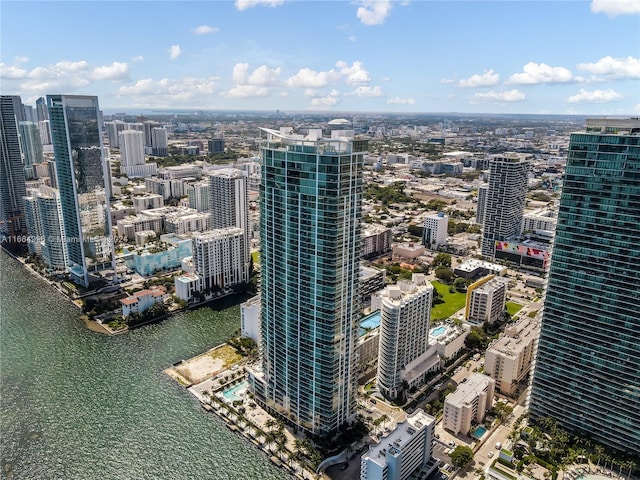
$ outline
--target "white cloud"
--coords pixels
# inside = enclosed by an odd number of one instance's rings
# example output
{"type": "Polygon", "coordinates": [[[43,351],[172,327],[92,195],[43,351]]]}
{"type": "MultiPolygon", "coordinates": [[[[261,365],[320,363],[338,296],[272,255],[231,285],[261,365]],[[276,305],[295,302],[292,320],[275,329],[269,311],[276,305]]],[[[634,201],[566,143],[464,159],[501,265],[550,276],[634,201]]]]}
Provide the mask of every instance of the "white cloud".
{"type": "Polygon", "coordinates": [[[581,63],[576,66],[581,70],[584,70],[596,75],[603,75],[609,78],[619,79],[630,78],[640,78],[640,58],[636,58],[629,56],[625,58],[614,58],[610,56],[602,58],[596,62],[592,63],[581,63]]]}
{"type": "Polygon", "coordinates": [[[360,2],[360,6],[357,10],[357,17],[364,25],[378,25],[384,23],[392,8],[392,4],[390,0],[364,0],[360,2]]]}
{"type": "Polygon", "coordinates": [[[402,105],[413,105],[417,102],[412,98],[407,98],[395,97],[390,99],[385,103],[389,104],[402,105]]]}
{"type": "Polygon", "coordinates": [[[249,67],[248,63],[238,63],[233,67],[232,76],[232,80],[237,84],[247,84],[247,72],[249,67]]]}
{"type": "Polygon", "coordinates": [[[591,11],[594,13],[604,13],[610,17],[614,17],[619,15],[636,14],[640,14],[640,2],[637,0],[592,0],[591,7],[591,11]]]}
{"type": "Polygon", "coordinates": [[[197,35],[201,35],[220,32],[219,31],[221,30],[217,27],[213,27],[208,25],[201,25],[192,30],[197,35]]]}
{"type": "Polygon", "coordinates": [[[581,88],[579,93],[566,99],[566,103],[605,103],[614,102],[622,99],[623,96],[611,89],[588,91],[581,88]]]}
{"type": "Polygon", "coordinates": [[[109,80],[113,81],[124,80],[129,80],[129,68],[128,64],[119,62],[114,62],[110,65],[100,66],[94,68],[92,73],[91,78],[95,80],[109,80]]]}
{"type": "Polygon", "coordinates": [[[465,88],[489,87],[498,84],[500,78],[499,74],[495,73],[493,69],[489,69],[491,70],[487,70],[482,74],[477,74],[473,75],[467,79],[462,79],[458,82],[458,86],[465,88]]]}
{"type": "Polygon", "coordinates": [[[165,78],[158,80],[150,78],[138,80],[133,86],[121,86],[117,93],[117,97],[130,97],[134,105],[140,107],[162,107],[173,106],[177,104],[188,105],[198,105],[202,106],[205,98],[216,93],[218,85],[219,77],[198,78],[194,77],[185,77],[178,79],[171,79],[165,78]]]}
{"type": "Polygon", "coordinates": [[[241,11],[261,5],[268,7],[276,7],[282,5],[284,2],[284,0],[236,0],[234,4],[236,8],[241,11]]]}
{"type": "Polygon", "coordinates": [[[346,38],[351,42],[355,42],[357,41],[357,37],[353,35],[350,36],[346,38]]]}
{"type": "Polygon", "coordinates": [[[271,92],[270,88],[258,85],[238,85],[228,91],[221,94],[223,96],[233,98],[254,98],[267,97],[271,92]]]}
{"type": "Polygon", "coordinates": [[[318,72],[308,68],[302,68],[297,73],[297,74],[289,78],[285,81],[286,85],[291,87],[314,88],[318,88],[326,86],[329,82],[330,78],[334,71],[328,72],[318,72]]]}
{"type": "Polygon", "coordinates": [[[516,89],[508,91],[498,92],[491,91],[484,93],[476,93],[470,100],[470,104],[489,103],[508,103],[524,101],[527,97],[516,89]]]}
{"type": "Polygon", "coordinates": [[[348,95],[354,95],[360,97],[380,97],[384,95],[384,94],[380,86],[373,87],[369,86],[358,86],[355,91],[348,95]]]}
{"type": "Polygon", "coordinates": [[[143,55],[139,55],[137,56],[132,58],[132,62],[135,63],[140,62],[144,60],[144,56],[143,55]]]}
{"type": "Polygon", "coordinates": [[[309,88],[304,91],[304,95],[308,97],[316,97],[321,95],[318,91],[314,89],[309,88]]]}
{"type": "Polygon", "coordinates": [[[362,62],[358,61],[353,62],[350,67],[346,62],[342,61],[338,61],[335,66],[340,69],[340,73],[346,77],[345,80],[347,84],[352,85],[359,85],[368,84],[371,80],[369,73],[363,66],[362,62]]]}
{"type": "Polygon", "coordinates": [[[0,63],[0,78],[5,79],[18,79],[25,78],[28,72],[27,70],[18,66],[14,66],[8,65],[4,63],[0,63]]]}
{"type": "Polygon", "coordinates": [[[440,83],[445,84],[452,84],[456,83],[456,80],[454,79],[450,79],[442,78],[440,81],[440,83]]]}
{"type": "Polygon", "coordinates": [[[29,60],[29,58],[25,56],[16,56],[14,59],[14,63],[18,65],[22,65],[23,63],[27,63],[29,60]]]}
{"type": "Polygon", "coordinates": [[[314,98],[311,101],[311,108],[318,108],[332,106],[336,105],[339,101],[339,91],[333,89],[328,95],[314,98]]]}
{"type": "Polygon", "coordinates": [[[279,76],[281,72],[281,68],[271,68],[265,65],[262,65],[254,70],[249,77],[246,83],[252,85],[268,86],[277,84],[279,81],[279,76]]]}
{"type": "Polygon", "coordinates": [[[180,56],[181,52],[182,54],[181,49],[179,45],[172,45],[168,51],[169,51],[170,60],[173,60],[180,56]]]}
{"type": "Polygon", "coordinates": [[[640,114],[640,103],[637,103],[632,109],[632,113],[635,114],[640,114]]]}
{"type": "Polygon", "coordinates": [[[552,67],[543,63],[538,64],[533,62],[528,62],[523,68],[523,73],[514,74],[509,79],[507,83],[510,84],[518,84],[527,85],[549,83],[565,83],[574,81],[572,73],[567,69],[563,67],[552,67]]]}

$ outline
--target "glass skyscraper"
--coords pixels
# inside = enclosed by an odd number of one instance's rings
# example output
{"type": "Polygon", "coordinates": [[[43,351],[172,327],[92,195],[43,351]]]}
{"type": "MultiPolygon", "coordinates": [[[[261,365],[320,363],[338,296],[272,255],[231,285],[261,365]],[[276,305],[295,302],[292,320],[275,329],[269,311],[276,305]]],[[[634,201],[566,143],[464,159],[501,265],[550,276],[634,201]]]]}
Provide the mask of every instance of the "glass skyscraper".
{"type": "Polygon", "coordinates": [[[530,399],[530,413],[533,418],[552,417],[563,427],[621,451],[632,453],[640,452],[640,317],[637,312],[640,295],[640,119],[588,119],[585,132],[571,135],[540,336],[530,399]]]}
{"type": "Polygon", "coordinates": [[[11,241],[21,241],[20,237],[27,231],[24,216],[24,205],[23,198],[26,194],[25,179],[18,129],[18,123],[24,120],[24,112],[23,105],[19,96],[1,95],[0,100],[0,235],[8,236],[11,241]]]}
{"type": "Polygon", "coordinates": [[[101,124],[97,96],[58,95],[47,95],[58,185],[62,208],[65,236],[70,272],[76,281],[86,287],[90,281],[90,272],[111,268],[115,273],[115,264],[109,202],[110,174],[104,155],[101,124]]]}
{"type": "Polygon", "coordinates": [[[261,208],[261,259],[262,371],[252,375],[253,390],[259,402],[309,433],[326,436],[354,419],[357,374],[356,349],[359,314],[359,264],[361,253],[361,217],[363,157],[367,150],[366,142],[345,137],[321,138],[320,131],[310,131],[306,137],[264,129],[268,136],[262,147],[263,162],[260,204],[261,208]]]}

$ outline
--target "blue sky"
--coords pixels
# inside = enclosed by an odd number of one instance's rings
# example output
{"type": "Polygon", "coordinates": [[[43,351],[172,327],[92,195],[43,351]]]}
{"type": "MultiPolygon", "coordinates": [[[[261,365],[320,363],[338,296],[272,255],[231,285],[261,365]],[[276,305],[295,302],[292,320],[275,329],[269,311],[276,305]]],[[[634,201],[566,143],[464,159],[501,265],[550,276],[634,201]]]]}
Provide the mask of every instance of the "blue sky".
{"type": "Polygon", "coordinates": [[[508,1],[310,1],[262,0],[211,1],[97,1],[1,1],[0,76],[2,94],[20,94],[26,104],[33,104],[38,96],[53,93],[98,95],[102,110],[134,112],[156,108],[306,111],[525,113],[608,115],[640,114],[640,0],[508,1]]]}

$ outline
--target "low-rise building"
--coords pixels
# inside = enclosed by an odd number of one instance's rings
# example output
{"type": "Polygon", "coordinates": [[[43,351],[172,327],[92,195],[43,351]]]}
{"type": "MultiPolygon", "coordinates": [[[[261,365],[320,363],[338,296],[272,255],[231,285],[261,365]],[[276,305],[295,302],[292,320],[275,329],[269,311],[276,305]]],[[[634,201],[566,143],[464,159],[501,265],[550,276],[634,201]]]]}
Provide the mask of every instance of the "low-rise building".
{"type": "MultiPolygon", "coordinates": [[[[134,249],[130,249],[130,247],[125,247],[124,252],[125,263],[139,275],[148,276],[160,271],[178,269],[181,265],[183,259],[192,255],[192,242],[189,236],[183,235],[166,234],[161,236],[158,242],[147,242],[141,247],[134,249]]],[[[154,232],[139,232],[135,234],[137,239],[142,236],[149,236],[154,232]]]]}
{"type": "Polygon", "coordinates": [[[436,351],[439,357],[446,361],[447,360],[456,357],[460,350],[465,347],[465,340],[470,330],[469,325],[456,325],[447,323],[439,325],[431,329],[429,333],[429,343],[436,346],[436,351]]]}
{"type": "Polygon", "coordinates": [[[415,472],[429,463],[432,453],[435,425],[435,418],[425,413],[422,409],[418,409],[403,422],[399,423],[393,431],[386,436],[381,438],[377,445],[372,445],[366,453],[362,455],[361,460],[360,480],[404,480],[408,478],[415,472]]]}
{"type": "Polygon", "coordinates": [[[482,277],[491,274],[498,275],[502,275],[506,274],[507,268],[506,266],[493,263],[477,259],[469,259],[462,264],[455,267],[454,272],[455,276],[471,279],[482,277]]]}
{"type": "Polygon", "coordinates": [[[505,395],[513,395],[517,390],[518,384],[524,380],[529,373],[534,356],[535,346],[539,333],[539,320],[524,315],[515,323],[508,326],[500,337],[490,345],[486,352],[484,372],[494,378],[499,392],[505,395]]]}
{"type": "Polygon", "coordinates": [[[125,318],[135,313],[140,314],[152,307],[154,305],[163,302],[166,294],[166,289],[162,286],[157,286],[150,289],[135,292],[133,295],[120,300],[122,307],[122,313],[125,318]]]}
{"type": "Polygon", "coordinates": [[[462,434],[468,434],[474,422],[478,423],[482,422],[487,411],[491,409],[494,395],[495,383],[494,379],[487,375],[479,374],[473,374],[468,377],[468,381],[458,386],[455,392],[449,394],[445,399],[444,405],[443,428],[451,432],[455,435],[462,434]]]}
{"type": "Polygon", "coordinates": [[[414,259],[424,255],[426,251],[426,247],[418,243],[412,242],[402,243],[393,245],[393,255],[398,256],[403,258],[414,259]]]}
{"type": "Polygon", "coordinates": [[[385,276],[386,270],[369,267],[362,265],[360,267],[360,285],[361,303],[363,309],[371,306],[371,296],[385,288],[386,283],[385,280],[385,276]]]}
{"type": "Polygon", "coordinates": [[[423,244],[430,249],[434,250],[443,245],[446,244],[448,232],[448,216],[441,212],[436,214],[426,216],[424,223],[423,244]]]}

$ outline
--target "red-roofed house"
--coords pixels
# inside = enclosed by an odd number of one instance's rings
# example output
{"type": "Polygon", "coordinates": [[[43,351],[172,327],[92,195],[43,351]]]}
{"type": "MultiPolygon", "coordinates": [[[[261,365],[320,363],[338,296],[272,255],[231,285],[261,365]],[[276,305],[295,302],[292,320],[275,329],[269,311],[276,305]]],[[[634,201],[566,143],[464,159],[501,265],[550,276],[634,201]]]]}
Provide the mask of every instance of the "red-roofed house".
{"type": "Polygon", "coordinates": [[[120,300],[122,307],[123,316],[126,317],[134,313],[142,313],[155,304],[163,302],[166,292],[166,288],[162,286],[158,286],[145,290],[136,292],[131,296],[120,300]]]}

